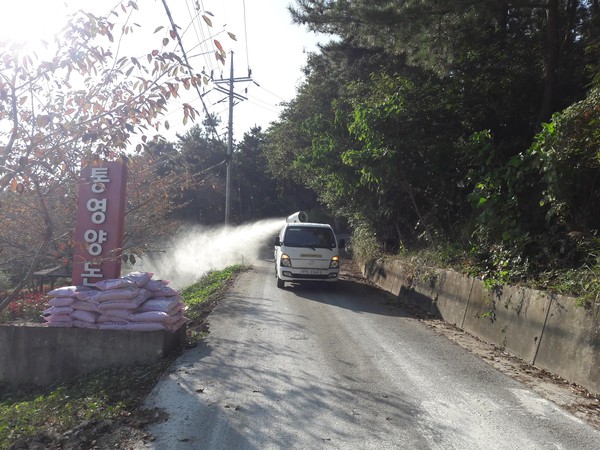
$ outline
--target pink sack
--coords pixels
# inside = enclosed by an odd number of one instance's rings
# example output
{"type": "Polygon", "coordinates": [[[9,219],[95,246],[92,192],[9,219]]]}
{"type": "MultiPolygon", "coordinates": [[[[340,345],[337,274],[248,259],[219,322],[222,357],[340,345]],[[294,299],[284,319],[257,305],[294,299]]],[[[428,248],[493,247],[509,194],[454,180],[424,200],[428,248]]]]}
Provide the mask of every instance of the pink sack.
{"type": "Polygon", "coordinates": [[[165,280],[149,280],[143,287],[153,292],[159,291],[164,288],[169,284],[169,281],[165,280]]]}
{"type": "Polygon", "coordinates": [[[124,288],[113,289],[102,291],[91,291],[77,295],[80,300],[102,302],[111,300],[115,300],[128,299],[136,297],[139,293],[139,289],[135,287],[130,287],[124,288]]]}
{"type": "Polygon", "coordinates": [[[147,301],[140,305],[139,310],[140,312],[149,311],[159,311],[168,312],[179,304],[180,301],[178,297],[164,298],[166,297],[152,298],[148,299],[147,301]]]}
{"type": "Polygon", "coordinates": [[[122,288],[135,287],[132,281],[127,280],[122,278],[116,279],[109,279],[100,281],[94,284],[97,289],[104,290],[118,289],[122,288]]]}
{"type": "MultiPolygon", "coordinates": [[[[164,284],[162,288],[152,290],[152,298],[161,297],[172,297],[177,295],[180,293],[177,290],[165,285],[164,284]]],[[[149,290],[150,290],[146,284],[145,288],[149,290]]]]}
{"type": "Polygon", "coordinates": [[[165,312],[157,311],[146,311],[148,312],[131,313],[129,317],[132,322],[160,322],[165,323],[169,319],[169,315],[165,312]]]}
{"type": "Polygon", "coordinates": [[[44,320],[49,323],[58,323],[56,322],[65,323],[71,323],[72,319],[70,315],[58,314],[53,314],[48,316],[44,317],[44,320]]]}
{"type": "Polygon", "coordinates": [[[133,272],[121,278],[131,282],[135,287],[141,287],[145,285],[152,279],[153,273],[147,272],[133,272]]]}
{"type": "Polygon", "coordinates": [[[129,322],[129,317],[131,310],[124,309],[120,310],[116,309],[108,310],[102,312],[100,316],[98,317],[97,322],[129,322]]]}
{"type": "Polygon", "coordinates": [[[72,304],[75,300],[75,297],[52,297],[47,303],[51,306],[68,306],[72,304]]]}
{"type": "Polygon", "coordinates": [[[75,297],[78,293],[88,291],[90,290],[90,288],[81,286],[65,286],[50,291],[46,294],[52,297],[75,297]]]}
{"type": "Polygon", "coordinates": [[[68,315],[72,313],[73,312],[73,308],[69,306],[53,306],[43,311],[42,315],[54,315],[52,314],[61,315],[68,315]]]}
{"type": "Polygon", "coordinates": [[[107,311],[113,309],[121,309],[133,310],[137,308],[146,301],[150,292],[144,289],[139,289],[136,297],[128,299],[118,299],[106,301],[101,302],[98,307],[98,311],[105,313],[107,311]]]}
{"type": "Polygon", "coordinates": [[[99,305],[100,304],[87,301],[77,300],[72,303],[71,307],[75,310],[89,311],[93,312],[97,311],[99,305]]]}
{"type": "Polygon", "coordinates": [[[109,300],[111,301],[102,302],[98,307],[97,311],[103,314],[110,310],[126,310],[131,312],[137,308],[137,305],[133,302],[129,300],[109,300]]]}
{"type": "Polygon", "coordinates": [[[80,310],[76,310],[71,314],[71,318],[72,318],[74,322],[77,321],[81,321],[91,323],[95,323],[99,315],[98,313],[87,311],[80,310]]]}
{"type": "Polygon", "coordinates": [[[174,316],[185,311],[185,305],[184,303],[180,301],[172,309],[168,311],[169,316],[174,316]]]}

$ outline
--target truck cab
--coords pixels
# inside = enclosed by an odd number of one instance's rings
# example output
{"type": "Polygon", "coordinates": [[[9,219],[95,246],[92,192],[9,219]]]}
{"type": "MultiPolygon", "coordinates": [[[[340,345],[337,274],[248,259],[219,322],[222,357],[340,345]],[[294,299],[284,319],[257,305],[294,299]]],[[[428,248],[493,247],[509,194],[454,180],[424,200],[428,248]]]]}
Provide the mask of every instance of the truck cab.
{"type": "Polygon", "coordinates": [[[281,229],[279,234],[274,238],[274,246],[275,268],[278,288],[283,288],[286,282],[321,281],[329,283],[337,283],[339,276],[340,260],[339,251],[344,245],[344,240],[338,241],[333,229],[329,224],[308,222],[308,215],[301,211],[288,217],[285,224],[281,229]]]}

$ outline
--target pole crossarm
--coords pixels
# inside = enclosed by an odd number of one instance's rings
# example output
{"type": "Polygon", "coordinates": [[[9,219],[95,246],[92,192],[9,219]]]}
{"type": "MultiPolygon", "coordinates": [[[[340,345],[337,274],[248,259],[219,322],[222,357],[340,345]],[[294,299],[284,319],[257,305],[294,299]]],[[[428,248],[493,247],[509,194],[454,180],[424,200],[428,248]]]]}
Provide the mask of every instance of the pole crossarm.
{"type": "Polygon", "coordinates": [[[240,78],[228,79],[213,79],[212,82],[216,84],[228,84],[232,82],[253,82],[253,79],[249,77],[238,77],[240,78]]]}
{"type": "MultiPolygon", "coordinates": [[[[227,95],[230,95],[230,93],[228,89],[223,88],[219,86],[217,86],[214,88],[217,92],[218,91],[227,95]]],[[[233,95],[233,97],[239,100],[247,100],[247,97],[243,96],[240,94],[234,92],[233,95]]]]}
{"type": "Polygon", "coordinates": [[[247,100],[247,97],[234,92],[234,84],[237,82],[253,82],[252,77],[234,77],[233,52],[231,52],[230,65],[230,77],[227,79],[212,80],[215,85],[215,90],[227,95],[229,102],[228,142],[227,153],[226,189],[225,210],[225,225],[229,225],[230,221],[231,197],[231,166],[233,155],[233,115],[234,99],[241,101],[247,100]]]}

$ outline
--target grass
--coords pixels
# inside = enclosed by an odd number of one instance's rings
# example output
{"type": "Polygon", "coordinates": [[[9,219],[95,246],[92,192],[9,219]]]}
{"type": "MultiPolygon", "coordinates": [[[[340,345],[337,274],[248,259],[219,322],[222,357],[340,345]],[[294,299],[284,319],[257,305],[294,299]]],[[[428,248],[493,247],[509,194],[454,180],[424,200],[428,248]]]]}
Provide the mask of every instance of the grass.
{"type": "Polygon", "coordinates": [[[508,284],[517,285],[552,293],[573,297],[579,306],[590,306],[600,304],[600,263],[584,266],[577,269],[558,269],[539,273],[528,271],[517,264],[508,264],[504,267],[484,267],[468,253],[456,247],[445,245],[434,250],[430,248],[412,251],[404,250],[397,255],[416,275],[426,276],[431,270],[451,268],[461,273],[481,279],[487,289],[491,290],[498,286],[508,284]]]}
{"type": "MultiPolygon", "coordinates": [[[[17,442],[24,442],[32,439],[41,432],[62,434],[87,421],[113,420],[129,416],[132,412],[140,407],[144,399],[177,355],[173,355],[154,366],[142,366],[122,368],[112,368],[68,382],[48,387],[37,387],[0,385],[0,448],[8,448],[17,442]]],[[[187,306],[186,316],[191,319],[189,330],[188,339],[197,340],[202,335],[192,330],[207,313],[207,305],[214,304],[237,274],[246,269],[243,265],[236,265],[225,269],[208,273],[197,282],[181,291],[183,299],[187,306]]],[[[32,313],[27,308],[27,315],[32,313]]]]}
{"type": "Polygon", "coordinates": [[[592,267],[585,267],[578,270],[572,270],[553,271],[542,273],[535,281],[534,287],[538,289],[551,291],[559,294],[576,297],[580,306],[588,306],[596,304],[600,304],[600,263],[592,267]]]}
{"type": "Polygon", "coordinates": [[[92,375],[82,377],[69,383],[46,388],[24,387],[15,388],[11,386],[0,387],[0,448],[7,448],[19,441],[26,441],[41,432],[61,434],[75,427],[82,422],[116,419],[128,415],[140,405],[144,398],[166,368],[166,363],[151,367],[135,367],[123,369],[108,369],[92,375]]]}
{"type": "Polygon", "coordinates": [[[196,283],[183,289],[181,293],[186,304],[186,316],[193,321],[200,319],[204,313],[206,303],[215,297],[218,292],[238,273],[246,269],[244,265],[234,265],[225,269],[217,271],[211,271],[206,274],[196,283]]]}

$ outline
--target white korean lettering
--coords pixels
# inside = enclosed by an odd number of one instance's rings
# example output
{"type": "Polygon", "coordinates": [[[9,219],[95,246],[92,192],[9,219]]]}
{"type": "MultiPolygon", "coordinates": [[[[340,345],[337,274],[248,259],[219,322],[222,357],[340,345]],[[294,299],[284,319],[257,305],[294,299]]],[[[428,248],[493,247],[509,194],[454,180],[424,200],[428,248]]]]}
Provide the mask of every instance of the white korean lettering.
{"type": "Polygon", "coordinates": [[[98,211],[106,212],[107,204],[107,199],[103,199],[101,200],[92,198],[88,200],[87,205],[87,210],[91,212],[98,211]]]}
{"type": "Polygon", "coordinates": [[[98,194],[106,191],[106,184],[110,182],[110,178],[108,176],[108,168],[93,168],[91,177],[92,179],[92,185],[91,189],[93,193],[98,194]]]}
{"type": "Polygon", "coordinates": [[[100,224],[104,223],[106,219],[106,215],[102,212],[96,212],[92,215],[91,219],[94,224],[100,224]]]}
{"type": "Polygon", "coordinates": [[[91,188],[92,192],[96,194],[105,192],[106,190],[106,185],[103,183],[93,183],[91,188]]]}
{"type": "Polygon", "coordinates": [[[106,218],[107,203],[107,199],[100,199],[102,200],[92,198],[88,200],[87,205],[87,209],[89,212],[93,212],[91,219],[94,224],[103,224],[106,218]]]}
{"type": "Polygon", "coordinates": [[[97,243],[91,243],[88,247],[88,253],[92,256],[97,256],[101,255],[103,249],[101,245],[97,243]]]}
{"type": "Polygon", "coordinates": [[[88,253],[92,256],[98,256],[102,253],[103,249],[101,244],[107,240],[107,232],[103,230],[98,231],[90,229],[85,232],[84,237],[85,241],[89,243],[88,249],[88,253]]]}
{"type": "Polygon", "coordinates": [[[89,286],[93,285],[96,281],[90,281],[89,278],[102,278],[103,276],[102,271],[101,273],[101,268],[97,267],[91,267],[94,262],[84,262],[84,270],[82,274],[83,284],[85,286],[89,286]]]}
{"type": "Polygon", "coordinates": [[[107,232],[103,230],[101,230],[97,231],[91,229],[86,231],[84,235],[84,239],[89,243],[97,242],[100,243],[104,243],[107,239],[107,232]]]}
{"type": "Polygon", "coordinates": [[[106,183],[110,182],[110,178],[108,176],[108,168],[92,168],[91,176],[92,178],[92,182],[97,183],[106,183]]]}

